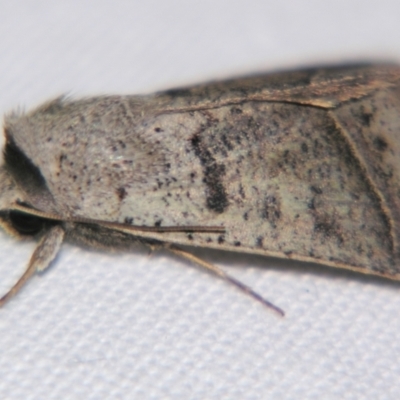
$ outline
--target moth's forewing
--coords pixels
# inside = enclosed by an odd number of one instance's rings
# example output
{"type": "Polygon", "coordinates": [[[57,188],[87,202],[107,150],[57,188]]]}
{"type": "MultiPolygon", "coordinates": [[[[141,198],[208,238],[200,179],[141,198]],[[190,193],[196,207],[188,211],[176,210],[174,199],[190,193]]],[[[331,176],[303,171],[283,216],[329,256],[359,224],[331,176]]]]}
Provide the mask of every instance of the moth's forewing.
{"type": "MultiPolygon", "coordinates": [[[[391,66],[364,67],[311,70],[223,82],[148,96],[114,96],[75,101],[58,99],[26,115],[9,116],[4,123],[9,139],[40,172],[35,186],[25,190],[25,201],[33,207],[68,217],[77,216],[149,226],[211,225],[225,227],[225,234],[201,233],[143,233],[143,237],[169,242],[271,255],[315,262],[398,278],[399,196],[398,145],[400,68],[391,66]]],[[[85,239],[80,231],[75,231],[75,240],[85,239]]]]}

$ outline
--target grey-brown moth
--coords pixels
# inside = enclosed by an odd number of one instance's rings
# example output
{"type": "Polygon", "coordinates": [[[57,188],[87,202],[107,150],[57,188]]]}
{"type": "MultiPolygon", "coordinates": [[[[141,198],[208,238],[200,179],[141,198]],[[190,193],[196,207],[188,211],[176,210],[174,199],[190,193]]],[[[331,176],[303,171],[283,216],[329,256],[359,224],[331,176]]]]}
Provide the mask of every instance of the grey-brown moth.
{"type": "Polygon", "coordinates": [[[2,226],[13,235],[38,237],[39,242],[25,273],[12,289],[0,300],[0,305],[13,296],[34,272],[48,267],[64,240],[87,246],[111,249],[129,249],[137,240],[152,247],[164,246],[221,276],[279,312],[283,312],[218,268],[181,249],[179,245],[197,246],[314,262],[400,280],[400,67],[393,65],[361,65],[293,71],[218,82],[143,96],[103,96],[73,101],[65,98],[58,98],[27,114],[13,113],[5,117],[4,129],[5,135],[4,161],[0,170],[0,214],[2,226]]]}

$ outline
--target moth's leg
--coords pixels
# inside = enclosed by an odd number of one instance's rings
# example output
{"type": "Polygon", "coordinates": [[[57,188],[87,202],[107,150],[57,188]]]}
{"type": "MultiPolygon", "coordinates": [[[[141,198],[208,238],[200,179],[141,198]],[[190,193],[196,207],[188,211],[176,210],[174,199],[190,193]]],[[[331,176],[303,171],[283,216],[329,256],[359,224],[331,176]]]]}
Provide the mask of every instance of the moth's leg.
{"type": "Polygon", "coordinates": [[[270,302],[254,291],[249,287],[241,282],[232,277],[224,271],[216,266],[212,264],[207,262],[191,253],[184,250],[175,245],[169,245],[167,247],[169,251],[182,257],[212,272],[223,279],[232,284],[245,293],[249,295],[266,306],[279,314],[279,315],[284,316],[284,311],[270,302]]]}
{"type": "Polygon", "coordinates": [[[15,284],[4,296],[0,298],[0,307],[4,305],[11,297],[15,295],[36,271],[42,271],[49,267],[49,266],[56,256],[61,246],[65,233],[63,229],[60,225],[56,225],[48,230],[39,242],[29,261],[28,266],[25,272],[15,284]]]}

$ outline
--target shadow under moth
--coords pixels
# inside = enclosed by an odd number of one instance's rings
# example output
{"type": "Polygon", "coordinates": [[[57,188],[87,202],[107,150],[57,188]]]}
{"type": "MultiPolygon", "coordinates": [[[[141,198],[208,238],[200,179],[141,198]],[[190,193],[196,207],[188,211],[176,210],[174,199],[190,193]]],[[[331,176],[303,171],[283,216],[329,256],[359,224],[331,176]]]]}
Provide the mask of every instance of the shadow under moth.
{"type": "Polygon", "coordinates": [[[0,168],[0,223],[5,230],[16,236],[38,238],[38,244],[22,277],[0,300],[0,306],[17,292],[35,271],[45,270],[51,263],[64,240],[90,247],[127,250],[138,241],[153,248],[164,247],[215,273],[283,315],[283,311],[219,268],[182,249],[180,245],[195,246],[314,262],[400,280],[400,66],[386,64],[307,69],[217,82],[142,96],[102,96],[78,100],[60,97],[28,113],[11,113],[4,118],[5,143],[3,162],[0,168]]]}

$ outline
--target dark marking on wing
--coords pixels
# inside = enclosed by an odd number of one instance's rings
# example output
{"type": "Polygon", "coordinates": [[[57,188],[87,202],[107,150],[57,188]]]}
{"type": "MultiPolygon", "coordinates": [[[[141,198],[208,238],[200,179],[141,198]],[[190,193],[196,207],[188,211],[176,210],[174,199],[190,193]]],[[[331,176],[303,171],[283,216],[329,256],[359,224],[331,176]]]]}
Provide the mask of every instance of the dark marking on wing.
{"type": "Polygon", "coordinates": [[[277,221],[280,219],[281,215],[281,205],[279,199],[274,195],[267,195],[264,200],[263,209],[262,207],[261,214],[261,218],[269,221],[272,227],[276,228],[277,221]]]}
{"type": "Polygon", "coordinates": [[[206,186],[206,206],[211,210],[218,213],[223,213],[228,206],[227,194],[224,186],[223,186],[221,178],[225,175],[225,166],[222,164],[218,164],[208,148],[202,143],[200,134],[196,133],[191,137],[191,144],[195,154],[198,157],[203,168],[203,172],[204,176],[203,180],[206,186]]]}
{"type": "Polygon", "coordinates": [[[117,195],[120,201],[121,201],[127,196],[127,192],[125,188],[124,187],[120,187],[116,190],[117,194],[117,195]]]}
{"type": "Polygon", "coordinates": [[[375,148],[379,151],[383,151],[387,149],[388,148],[388,144],[385,140],[384,138],[378,136],[378,137],[375,138],[373,142],[375,148]]]}

